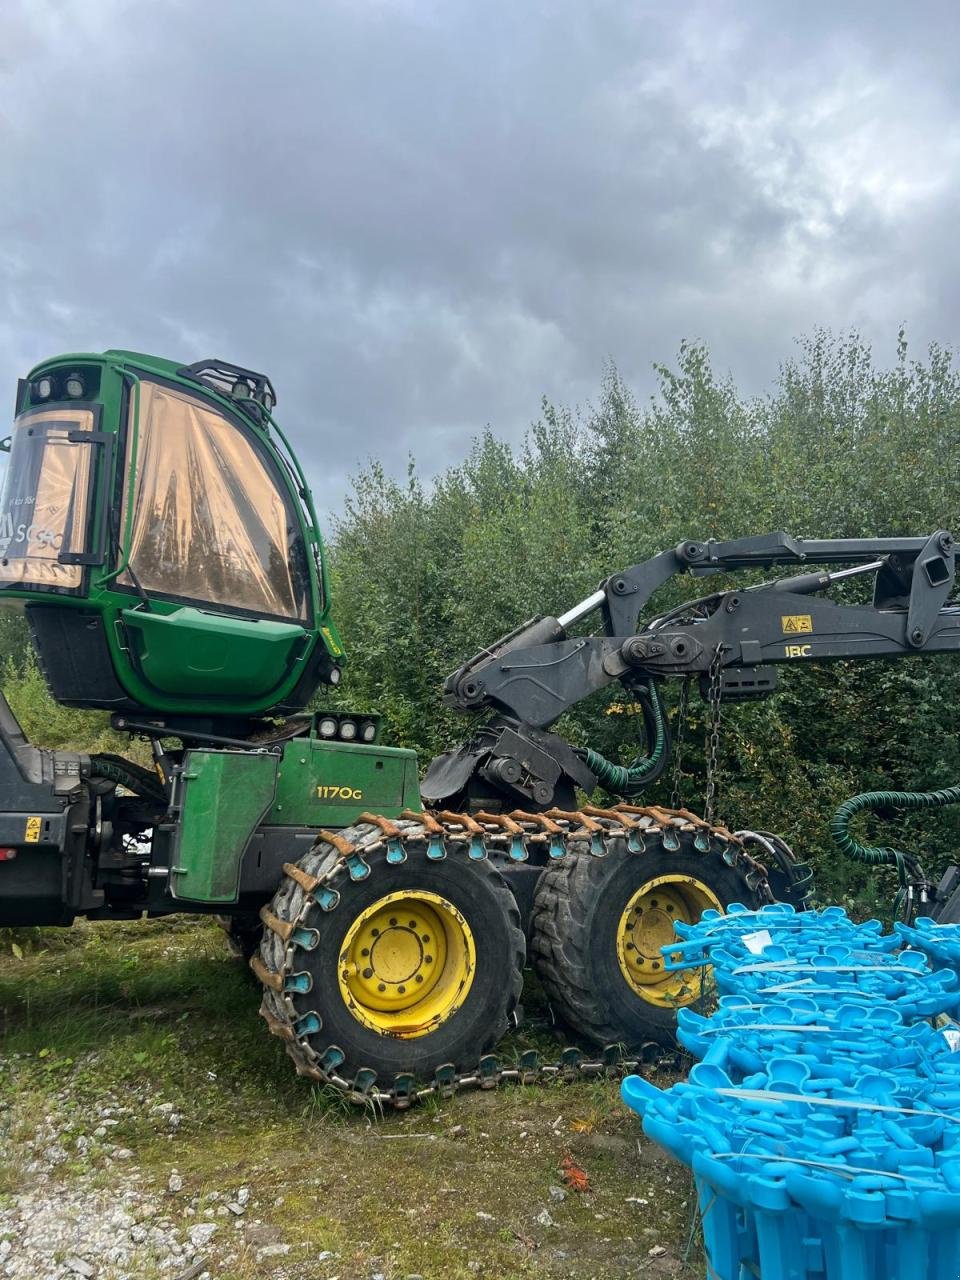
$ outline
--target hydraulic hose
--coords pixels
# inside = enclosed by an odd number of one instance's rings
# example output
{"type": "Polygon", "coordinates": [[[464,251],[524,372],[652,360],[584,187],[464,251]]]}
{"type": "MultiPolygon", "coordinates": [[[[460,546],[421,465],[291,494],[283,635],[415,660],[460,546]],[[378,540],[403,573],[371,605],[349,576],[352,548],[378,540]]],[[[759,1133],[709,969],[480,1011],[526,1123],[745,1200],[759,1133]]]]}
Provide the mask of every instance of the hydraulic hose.
{"type": "Polygon", "coordinates": [[[124,787],[143,798],[166,805],[167,801],[166,793],[156,777],[146,768],[111,753],[100,753],[90,757],[89,776],[106,779],[124,787]]]}
{"type": "Polygon", "coordinates": [[[657,779],[664,771],[670,757],[670,733],[662,701],[656,685],[652,681],[645,687],[637,691],[641,704],[647,741],[653,744],[650,755],[637,757],[627,766],[616,764],[595,750],[588,747],[584,753],[585,764],[596,774],[599,783],[606,791],[628,798],[634,796],[657,779]]]}
{"type": "Polygon", "coordinates": [[[921,874],[918,860],[912,855],[891,847],[865,845],[854,839],[849,830],[851,821],[859,812],[885,810],[914,811],[941,807],[960,802],[960,784],[942,789],[928,792],[875,791],[859,794],[842,803],[831,819],[830,835],[841,854],[869,866],[891,865],[896,867],[900,886],[894,910],[898,910],[908,888],[910,876],[916,877],[921,874]]]}

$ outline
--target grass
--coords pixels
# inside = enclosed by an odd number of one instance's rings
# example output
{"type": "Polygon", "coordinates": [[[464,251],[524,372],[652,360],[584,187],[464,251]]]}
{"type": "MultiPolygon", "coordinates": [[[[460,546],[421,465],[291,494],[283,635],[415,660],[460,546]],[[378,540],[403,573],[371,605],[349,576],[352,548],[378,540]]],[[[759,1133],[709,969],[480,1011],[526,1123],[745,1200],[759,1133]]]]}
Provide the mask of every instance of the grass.
{"type": "MultiPolygon", "coordinates": [[[[613,1081],[502,1088],[385,1116],[354,1110],[333,1094],[296,1078],[279,1042],[268,1035],[256,1014],[258,994],[244,966],[229,956],[219,930],[209,921],[186,918],[168,921],[79,925],[69,931],[32,930],[0,935],[0,1099],[11,1139],[0,1156],[0,1197],[15,1195],[26,1175],[18,1155],[38,1118],[54,1109],[66,1117],[68,1158],[55,1173],[106,1190],[134,1165],[144,1192],[163,1198],[164,1212],[190,1225],[245,1185],[253,1195],[240,1229],[223,1217],[209,1250],[211,1275],[227,1280],[274,1275],[309,1280],[422,1277],[426,1280],[531,1277],[693,1276],[680,1259],[691,1231],[692,1194],[687,1173],[643,1139],[636,1119],[622,1107],[613,1081]],[[134,1153],[122,1167],[103,1158],[96,1139],[74,1156],[76,1134],[90,1134],[103,1105],[119,1106],[108,1140],[134,1153]],[[590,1180],[590,1192],[551,1199],[565,1155],[584,1168],[590,1180]],[[292,1246],[287,1256],[257,1260],[257,1249],[277,1242],[292,1246]],[[165,1191],[174,1166],[185,1184],[176,1197],[165,1191]],[[667,1246],[667,1256],[649,1257],[655,1245],[667,1246]],[[180,1123],[170,1126],[169,1103],[180,1123]],[[551,1223],[536,1221],[545,1208],[551,1223]]],[[[557,1041],[534,1033],[555,1054],[557,1041]]],[[[514,1048],[532,1042],[517,1033],[514,1048]]]]}

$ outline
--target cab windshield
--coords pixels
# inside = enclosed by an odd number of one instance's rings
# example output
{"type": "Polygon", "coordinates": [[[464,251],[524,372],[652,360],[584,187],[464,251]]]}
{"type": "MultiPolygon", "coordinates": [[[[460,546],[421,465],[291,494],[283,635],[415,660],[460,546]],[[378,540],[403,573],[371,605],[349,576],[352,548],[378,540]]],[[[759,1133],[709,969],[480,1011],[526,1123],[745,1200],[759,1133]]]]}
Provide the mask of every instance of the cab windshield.
{"type": "Polygon", "coordinates": [[[30,585],[75,590],[82,585],[82,564],[63,562],[62,556],[85,553],[90,512],[92,450],[86,442],[75,438],[78,432],[93,432],[94,416],[92,409],[64,407],[29,411],[15,420],[10,454],[0,494],[0,588],[30,585]]]}
{"type": "MultiPolygon", "coordinates": [[[[307,620],[312,609],[304,539],[293,505],[274,472],[248,434],[202,400],[179,389],[144,379],[140,385],[138,430],[128,429],[126,475],[135,470],[128,569],[119,576],[118,583],[182,600],[227,607],[258,615],[307,620]]],[[[121,526],[126,529],[130,492],[125,493],[121,526]]]]}

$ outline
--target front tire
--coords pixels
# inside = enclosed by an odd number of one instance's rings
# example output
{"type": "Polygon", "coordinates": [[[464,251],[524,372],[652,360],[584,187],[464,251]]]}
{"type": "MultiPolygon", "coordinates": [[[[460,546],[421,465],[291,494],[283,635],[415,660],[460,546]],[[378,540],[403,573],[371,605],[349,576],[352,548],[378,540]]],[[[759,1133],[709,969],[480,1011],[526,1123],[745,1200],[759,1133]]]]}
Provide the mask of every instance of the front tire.
{"type": "Polygon", "coordinates": [[[259,960],[253,965],[266,985],[263,1012],[270,1026],[287,1040],[288,1050],[304,1075],[334,1074],[349,1082],[361,1071],[374,1072],[377,1085],[388,1088],[400,1074],[429,1080],[441,1065],[452,1064],[459,1071],[472,1069],[506,1032],[519,999],[525,953],[519,913],[511,891],[490,860],[471,860],[452,848],[444,859],[427,858],[427,842],[416,839],[423,830],[402,822],[406,861],[389,863],[379,831],[364,824],[340,833],[368,861],[369,876],[353,879],[336,849],[322,842],[298,864],[305,877],[323,879],[325,888],[311,893],[289,875],[264,916],[267,926],[259,960]],[[325,890],[328,884],[337,898],[333,905],[325,890]],[[274,974],[284,983],[278,991],[274,974]]]}
{"type": "Polygon", "coordinates": [[[715,848],[704,854],[693,848],[693,833],[679,832],[680,850],[632,854],[623,840],[611,841],[605,857],[575,856],[547,869],[540,881],[534,903],[532,951],[534,965],[554,1009],[573,1030],[599,1045],[621,1044],[634,1051],[650,1040],[665,1045],[675,1044],[676,1010],[701,999],[704,976],[699,969],[676,974],[665,971],[659,948],[674,938],[673,919],[696,921],[707,907],[724,910],[735,901],[754,908],[761,900],[736,868],[729,865],[715,848]]]}

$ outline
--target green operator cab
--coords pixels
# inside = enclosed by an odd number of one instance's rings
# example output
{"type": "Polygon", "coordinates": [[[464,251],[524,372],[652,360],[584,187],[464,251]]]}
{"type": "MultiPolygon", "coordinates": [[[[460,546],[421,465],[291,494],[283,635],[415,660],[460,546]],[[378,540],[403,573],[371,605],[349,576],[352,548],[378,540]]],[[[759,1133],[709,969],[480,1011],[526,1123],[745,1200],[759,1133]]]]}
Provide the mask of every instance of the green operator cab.
{"type": "Polygon", "coordinates": [[[135,715],[208,717],[213,724],[301,710],[321,683],[338,683],[343,650],[328,611],[327,573],[316,512],[301,468],[272,416],[276,396],[268,378],[217,360],[187,365],[113,349],[101,355],[69,355],[41,364],[19,383],[13,434],[2,445],[10,453],[0,503],[0,600],[22,600],[53,696],[66,705],[135,715]]]}

